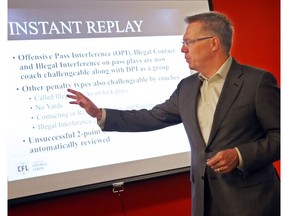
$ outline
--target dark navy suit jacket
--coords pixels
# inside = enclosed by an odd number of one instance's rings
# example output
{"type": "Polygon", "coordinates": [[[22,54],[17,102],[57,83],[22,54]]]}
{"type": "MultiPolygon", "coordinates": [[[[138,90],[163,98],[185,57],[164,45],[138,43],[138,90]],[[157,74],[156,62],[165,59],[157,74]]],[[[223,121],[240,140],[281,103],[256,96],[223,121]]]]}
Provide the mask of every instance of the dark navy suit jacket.
{"type": "Polygon", "coordinates": [[[168,100],[156,106],[150,110],[121,111],[107,108],[107,115],[103,131],[118,131],[133,132],[154,130],[177,124],[183,123],[191,146],[191,173],[192,195],[192,216],[203,216],[204,206],[204,176],[206,175],[209,182],[214,204],[219,210],[219,216],[275,216],[280,215],[280,181],[272,162],[280,159],[280,90],[274,77],[271,73],[252,67],[240,64],[234,59],[228,72],[215,112],[210,136],[207,146],[202,137],[197,118],[197,101],[201,84],[198,74],[194,74],[182,80],[168,100]],[[243,170],[236,169],[228,174],[216,173],[206,166],[206,160],[221,150],[238,147],[242,156],[244,165],[243,170]]]}

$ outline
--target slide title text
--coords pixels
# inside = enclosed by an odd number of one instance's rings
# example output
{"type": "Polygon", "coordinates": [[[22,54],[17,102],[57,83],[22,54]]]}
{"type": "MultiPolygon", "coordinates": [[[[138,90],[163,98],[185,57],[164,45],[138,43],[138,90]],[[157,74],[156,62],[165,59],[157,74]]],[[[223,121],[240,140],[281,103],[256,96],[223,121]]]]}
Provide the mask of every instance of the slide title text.
{"type": "Polygon", "coordinates": [[[18,35],[50,35],[55,35],[78,34],[84,33],[87,34],[103,34],[120,33],[118,34],[125,33],[138,33],[143,32],[141,28],[144,20],[134,20],[120,21],[116,20],[114,21],[56,21],[58,22],[53,21],[49,22],[50,21],[34,21],[24,22],[8,22],[9,36],[18,35]]]}

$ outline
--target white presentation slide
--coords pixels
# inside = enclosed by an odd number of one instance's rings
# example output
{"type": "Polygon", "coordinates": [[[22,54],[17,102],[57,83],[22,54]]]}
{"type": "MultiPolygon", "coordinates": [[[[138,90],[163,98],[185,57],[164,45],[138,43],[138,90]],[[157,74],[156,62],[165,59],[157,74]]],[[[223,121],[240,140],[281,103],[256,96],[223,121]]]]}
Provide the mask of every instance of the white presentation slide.
{"type": "Polygon", "coordinates": [[[8,31],[7,52],[9,69],[6,73],[5,82],[9,83],[6,90],[13,100],[9,101],[9,121],[5,122],[5,128],[7,132],[8,166],[8,198],[12,199],[54,191],[120,179],[189,166],[190,162],[190,147],[182,124],[156,131],[135,133],[103,132],[99,127],[96,120],[88,115],[80,106],[69,104],[70,99],[66,97],[68,87],[80,91],[88,97],[99,107],[125,110],[138,109],[149,109],[169,98],[181,80],[191,74],[181,49],[185,25],[184,18],[197,12],[209,10],[207,1],[74,1],[49,2],[40,1],[36,4],[31,1],[18,2],[8,0],[8,31]]]}

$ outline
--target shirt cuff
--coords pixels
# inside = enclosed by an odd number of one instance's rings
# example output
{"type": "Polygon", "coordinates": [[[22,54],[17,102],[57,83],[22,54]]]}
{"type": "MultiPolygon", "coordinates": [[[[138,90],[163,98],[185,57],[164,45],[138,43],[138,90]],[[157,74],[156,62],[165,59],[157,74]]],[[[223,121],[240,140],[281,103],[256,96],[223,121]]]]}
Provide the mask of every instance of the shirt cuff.
{"type": "Polygon", "coordinates": [[[106,110],[101,108],[102,114],[101,119],[97,119],[97,123],[100,128],[103,129],[104,127],[105,122],[106,118],[106,110]]]}
{"type": "Polygon", "coordinates": [[[241,154],[238,148],[237,147],[233,148],[235,149],[238,155],[239,161],[239,163],[237,167],[238,169],[243,170],[244,166],[243,165],[243,159],[241,154]]]}

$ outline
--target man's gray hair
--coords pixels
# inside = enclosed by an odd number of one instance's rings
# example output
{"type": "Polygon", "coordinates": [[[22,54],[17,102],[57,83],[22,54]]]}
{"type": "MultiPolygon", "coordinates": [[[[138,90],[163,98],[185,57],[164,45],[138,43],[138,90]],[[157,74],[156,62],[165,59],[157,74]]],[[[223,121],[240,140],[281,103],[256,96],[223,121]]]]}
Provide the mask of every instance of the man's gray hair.
{"type": "Polygon", "coordinates": [[[224,46],[227,53],[229,54],[231,49],[232,43],[233,34],[234,30],[232,22],[224,14],[217,12],[212,11],[214,12],[206,12],[186,17],[185,22],[188,24],[196,22],[200,22],[204,24],[203,27],[203,32],[207,32],[208,33],[212,35],[210,36],[217,36],[220,40],[224,46]]]}

